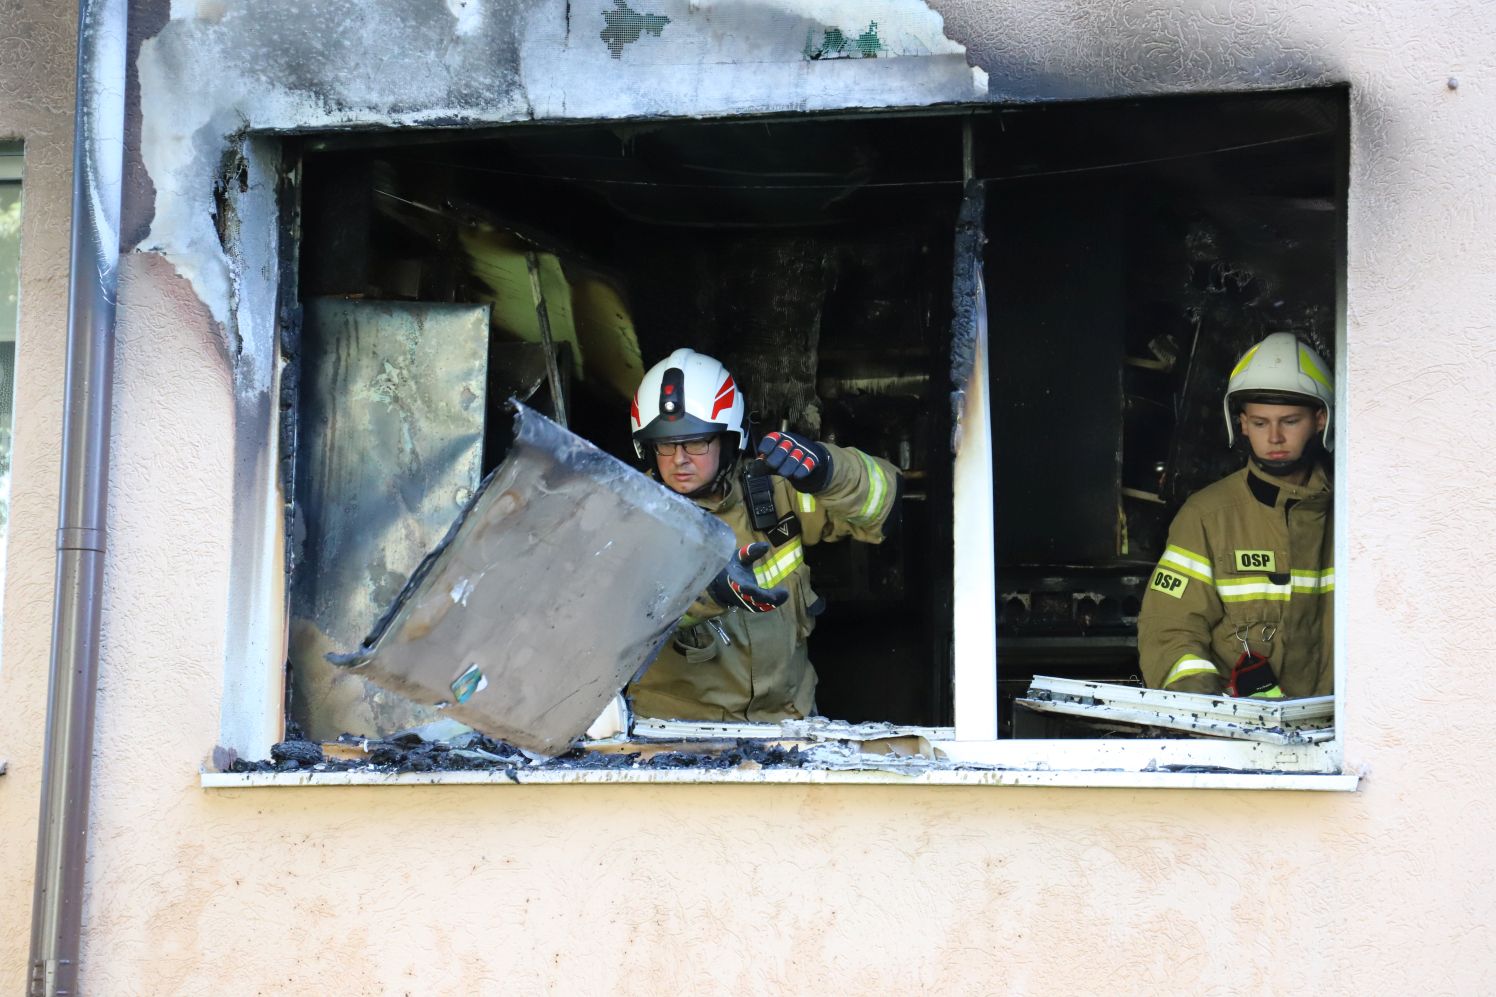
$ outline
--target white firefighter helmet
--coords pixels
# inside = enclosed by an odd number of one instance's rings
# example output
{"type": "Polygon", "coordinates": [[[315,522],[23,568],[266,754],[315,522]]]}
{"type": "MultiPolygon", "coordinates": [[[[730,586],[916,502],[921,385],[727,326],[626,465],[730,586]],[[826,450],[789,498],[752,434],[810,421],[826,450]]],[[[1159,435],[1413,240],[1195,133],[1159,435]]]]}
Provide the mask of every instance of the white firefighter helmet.
{"type": "Polygon", "coordinates": [[[697,438],[716,434],[737,434],[735,450],[745,450],[748,444],[743,393],[725,367],[715,359],[687,348],[676,350],[645,373],[631,403],[631,432],[637,454],[644,459],[647,444],[697,438]]]}
{"type": "Polygon", "coordinates": [[[1229,445],[1234,445],[1237,431],[1235,416],[1245,402],[1299,405],[1325,408],[1324,447],[1332,449],[1332,424],[1334,401],[1333,376],[1317,352],[1297,339],[1293,333],[1279,332],[1269,335],[1243,355],[1231,372],[1223,402],[1229,445]]]}

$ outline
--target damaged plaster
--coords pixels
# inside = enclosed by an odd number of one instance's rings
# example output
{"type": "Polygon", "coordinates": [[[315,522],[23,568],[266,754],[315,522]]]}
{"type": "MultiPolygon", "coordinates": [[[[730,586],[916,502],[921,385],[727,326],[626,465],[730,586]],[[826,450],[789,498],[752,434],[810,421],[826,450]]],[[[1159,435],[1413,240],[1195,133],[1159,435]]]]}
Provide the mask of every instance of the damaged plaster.
{"type": "Polygon", "coordinates": [[[200,290],[221,324],[229,325],[229,266],[211,228],[211,187],[223,152],[240,134],[262,132],[473,126],[528,120],[720,115],[979,101],[986,93],[986,74],[967,65],[965,48],[944,36],[941,16],[915,0],[810,3],[794,11],[759,3],[665,0],[640,13],[615,0],[530,5],[450,1],[439,16],[396,2],[364,4],[341,0],[286,6],[261,0],[201,12],[201,4],[173,4],[170,22],[142,44],[138,62],[143,111],[142,158],[158,192],[155,216],[142,248],[164,251],[200,290]],[[806,70],[805,39],[811,35],[874,22],[878,59],[806,70]]]}
{"type": "Polygon", "coordinates": [[[614,58],[621,58],[624,47],[638,41],[645,33],[660,38],[664,29],[672,20],[668,17],[657,14],[642,13],[633,9],[623,0],[614,0],[615,9],[603,11],[606,26],[600,35],[614,58]]]}
{"type": "Polygon", "coordinates": [[[866,30],[851,36],[839,28],[833,27],[820,31],[820,40],[815,42],[815,31],[808,32],[803,53],[808,60],[852,58],[872,58],[887,50],[878,34],[877,21],[870,22],[866,30]]]}
{"type": "Polygon", "coordinates": [[[620,23],[618,0],[578,0],[540,4],[449,0],[442,8],[332,0],[296,5],[260,0],[233,5],[172,2],[169,19],[139,51],[141,193],[155,187],[154,209],[133,212],[145,231],[138,248],[167,258],[208,308],[234,378],[234,530],[221,744],[253,757],[268,751],[282,694],[284,577],[279,402],[282,359],[277,330],[294,343],[295,303],[281,300],[281,220],[282,165],[276,133],[495,125],[519,121],[725,115],[964,102],[983,98],[986,78],[943,33],[941,17],[916,0],[848,4],[819,0],[794,13],[758,3],[662,0],[620,23]],[[806,61],[805,38],[837,25],[877,24],[878,59],[806,61]]]}
{"type": "Polygon", "coordinates": [[[1065,0],[1030,0],[1024,3],[989,3],[966,0],[936,0],[950,36],[963,42],[989,76],[989,95],[992,100],[1017,101],[1098,99],[1155,94],[1319,86],[1347,80],[1341,18],[1323,5],[1277,4],[1255,0],[1117,0],[1111,3],[1076,3],[1065,0]]]}
{"type": "Polygon", "coordinates": [[[430,128],[477,128],[514,122],[734,116],[963,104],[1003,96],[1020,99],[1252,88],[1322,81],[1334,75],[1323,49],[1294,39],[1291,19],[1191,19],[1186,33],[1168,16],[1125,3],[1110,13],[1088,12],[1080,29],[1069,6],[1050,3],[1037,12],[980,10],[984,17],[1050,25],[1050,34],[1018,29],[999,37],[960,6],[949,30],[944,12],[917,0],[807,0],[794,6],[736,0],[562,0],[453,0],[423,7],[398,1],[315,0],[293,6],[271,0],[224,3],[173,0],[165,25],[141,44],[137,64],[141,100],[140,155],[155,201],[140,245],[169,259],[209,309],[230,358],[236,386],[233,581],[223,743],[263,755],[268,731],[253,719],[279,698],[282,632],[283,570],[280,516],[277,329],[294,338],[294,314],[278,297],[281,178],[278,134],[430,128]],[[1004,81],[989,89],[989,68],[1004,81]]]}

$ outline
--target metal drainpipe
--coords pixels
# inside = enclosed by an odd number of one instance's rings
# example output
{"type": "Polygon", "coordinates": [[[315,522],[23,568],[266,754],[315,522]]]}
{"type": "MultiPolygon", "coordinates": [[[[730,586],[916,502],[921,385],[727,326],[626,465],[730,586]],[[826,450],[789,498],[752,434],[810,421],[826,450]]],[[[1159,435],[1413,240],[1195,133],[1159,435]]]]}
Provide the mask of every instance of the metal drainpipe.
{"type": "Polygon", "coordinates": [[[112,373],[124,127],[127,0],[79,0],[69,306],[61,478],[52,648],[33,902],[29,993],[34,997],[59,997],[78,993],[79,962],[105,538],[112,373]]]}

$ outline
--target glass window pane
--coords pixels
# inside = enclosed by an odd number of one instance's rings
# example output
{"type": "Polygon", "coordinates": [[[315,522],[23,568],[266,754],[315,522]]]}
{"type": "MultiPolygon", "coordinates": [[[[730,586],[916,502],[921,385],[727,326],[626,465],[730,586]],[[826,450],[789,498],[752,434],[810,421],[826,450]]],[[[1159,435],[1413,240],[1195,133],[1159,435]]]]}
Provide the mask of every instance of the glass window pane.
{"type": "MultiPolygon", "coordinates": [[[[21,183],[0,181],[0,579],[3,579],[8,535],[17,328],[18,318],[21,192],[21,183]]],[[[0,632],[3,632],[3,616],[0,616],[0,632]]]]}

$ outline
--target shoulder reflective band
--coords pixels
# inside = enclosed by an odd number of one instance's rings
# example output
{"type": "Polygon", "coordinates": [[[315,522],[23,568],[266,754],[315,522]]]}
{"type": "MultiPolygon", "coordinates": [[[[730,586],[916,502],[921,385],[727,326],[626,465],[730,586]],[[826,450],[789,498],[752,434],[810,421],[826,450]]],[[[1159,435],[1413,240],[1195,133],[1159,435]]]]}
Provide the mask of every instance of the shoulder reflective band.
{"type": "Polygon", "coordinates": [[[1181,598],[1183,593],[1189,582],[1189,579],[1166,568],[1160,567],[1155,571],[1149,588],[1175,598],[1181,598]]]}
{"type": "Polygon", "coordinates": [[[1235,549],[1234,554],[1234,564],[1237,571],[1252,571],[1272,573],[1277,571],[1274,551],[1268,550],[1235,549]]]}
{"type": "Polygon", "coordinates": [[[1202,556],[1171,543],[1166,548],[1160,559],[1160,567],[1166,567],[1175,572],[1208,584],[1213,584],[1213,571],[1208,560],[1202,556]]]}
{"type": "Polygon", "coordinates": [[[804,561],[802,540],[798,537],[776,550],[753,567],[757,583],[763,588],[772,588],[777,586],[792,574],[804,561]]]}
{"type": "Polygon", "coordinates": [[[796,494],[799,512],[808,513],[814,512],[817,506],[815,498],[812,494],[800,492],[796,494]]]}
{"type": "Polygon", "coordinates": [[[1164,680],[1163,685],[1166,688],[1173,683],[1191,675],[1205,673],[1218,674],[1218,670],[1213,663],[1193,655],[1185,654],[1178,659],[1164,680]]]}
{"type": "Polygon", "coordinates": [[[887,505],[888,484],[884,473],[873,459],[860,451],[856,451],[865,466],[868,479],[868,493],[861,509],[856,515],[849,517],[852,521],[860,525],[866,525],[879,521],[887,505]]]}

